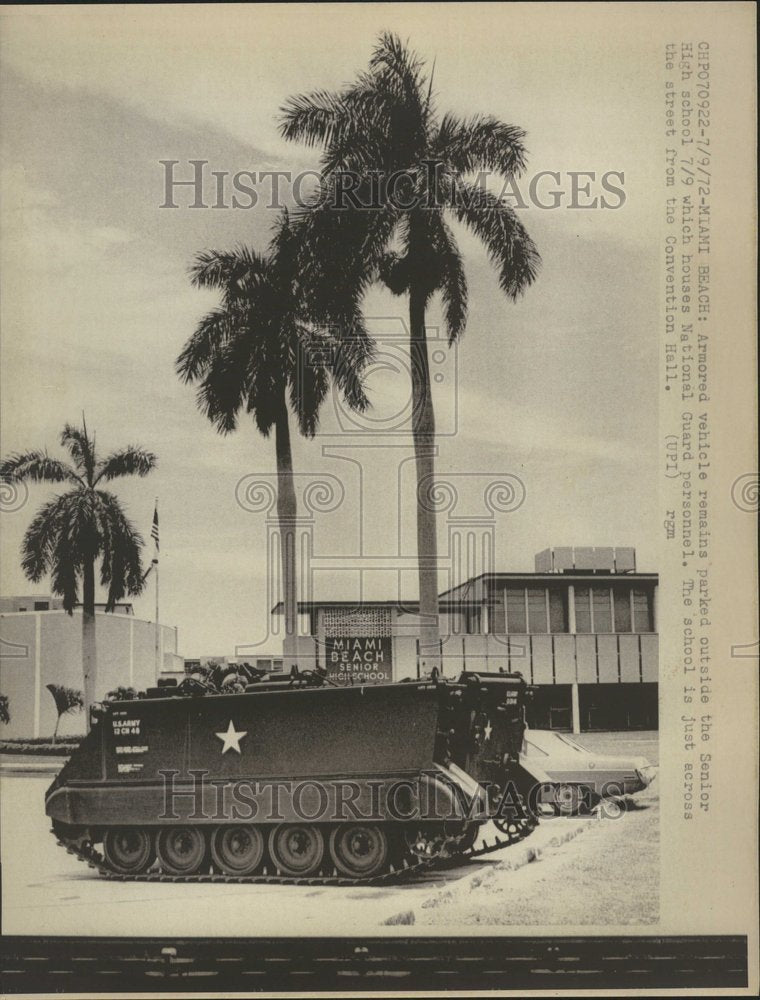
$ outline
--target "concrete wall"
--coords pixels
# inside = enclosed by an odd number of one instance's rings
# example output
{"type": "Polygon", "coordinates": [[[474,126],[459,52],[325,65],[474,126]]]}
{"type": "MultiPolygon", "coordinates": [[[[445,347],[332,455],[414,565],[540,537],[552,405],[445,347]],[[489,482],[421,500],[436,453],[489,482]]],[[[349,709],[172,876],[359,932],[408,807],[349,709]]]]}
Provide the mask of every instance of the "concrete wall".
{"type": "MultiPolygon", "coordinates": [[[[56,715],[53,699],[45,686],[51,682],[83,690],[82,668],[81,611],[70,616],[61,611],[0,614],[0,692],[9,698],[10,724],[0,727],[0,737],[46,736],[53,733],[56,715]]],[[[100,699],[118,685],[131,686],[141,689],[154,685],[156,679],[155,624],[131,616],[100,613],[96,614],[98,669],[96,681],[96,698],[100,699]]],[[[177,650],[177,631],[174,627],[160,626],[159,663],[172,662],[177,650]]],[[[61,719],[59,734],[84,733],[85,725],[82,712],[61,719]]]]}

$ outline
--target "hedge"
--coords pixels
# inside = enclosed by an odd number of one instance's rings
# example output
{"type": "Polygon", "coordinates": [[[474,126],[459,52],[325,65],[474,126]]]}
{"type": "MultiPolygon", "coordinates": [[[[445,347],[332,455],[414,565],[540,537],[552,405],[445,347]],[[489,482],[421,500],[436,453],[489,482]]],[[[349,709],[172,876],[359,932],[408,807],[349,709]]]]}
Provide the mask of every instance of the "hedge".
{"type": "Polygon", "coordinates": [[[77,749],[81,738],[64,737],[53,743],[50,738],[13,739],[0,741],[0,754],[14,755],[43,755],[68,756],[77,749]]]}

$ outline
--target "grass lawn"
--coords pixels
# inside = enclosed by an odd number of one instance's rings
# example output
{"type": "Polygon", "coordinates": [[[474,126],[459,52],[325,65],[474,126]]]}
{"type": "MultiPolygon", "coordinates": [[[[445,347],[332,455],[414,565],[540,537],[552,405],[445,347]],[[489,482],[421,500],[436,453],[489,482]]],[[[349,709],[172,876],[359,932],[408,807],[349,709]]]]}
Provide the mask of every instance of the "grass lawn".
{"type": "MultiPolygon", "coordinates": [[[[647,789],[622,801],[620,810],[611,802],[602,805],[598,820],[591,822],[581,835],[544,853],[537,860],[515,871],[504,870],[483,883],[482,887],[443,905],[418,910],[416,923],[441,926],[464,925],[500,926],[509,925],[565,925],[588,926],[656,924],[659,912],[659,813],[658,778],[647,789]]],[[[573,738],[590,750],[604,754],[645,756],[654,764],[659,760],[656,732],[582,734],[573,738]]]]}

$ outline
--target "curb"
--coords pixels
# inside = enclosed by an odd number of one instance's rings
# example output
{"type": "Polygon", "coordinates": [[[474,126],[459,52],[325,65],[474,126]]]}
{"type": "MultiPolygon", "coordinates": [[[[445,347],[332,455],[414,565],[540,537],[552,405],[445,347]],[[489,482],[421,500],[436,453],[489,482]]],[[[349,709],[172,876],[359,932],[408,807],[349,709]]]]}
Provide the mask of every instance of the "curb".
{"type": "Polygon", "coordinates": [[[35,774],[56,776],[69,758],[56,758],[52,757],[46,760],[12,760],[10,755],[0,760],[0,775],[14,775],[35,774]]]}

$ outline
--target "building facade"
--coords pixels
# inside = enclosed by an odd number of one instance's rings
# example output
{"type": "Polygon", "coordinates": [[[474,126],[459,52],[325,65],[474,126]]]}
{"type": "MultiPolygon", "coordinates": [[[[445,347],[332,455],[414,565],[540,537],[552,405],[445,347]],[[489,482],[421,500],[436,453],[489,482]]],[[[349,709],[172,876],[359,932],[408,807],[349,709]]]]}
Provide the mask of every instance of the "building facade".
{"type": "MultiPolygon", "coordinates": [[[[638,572],[633,548],[570,548],[546,549],[536,556],[534,573],[490,573],[477,576],[440,595],[441,655],[443,676],[457,676],[463,669],[520,672],[535,689],[530,722],[535,727],[580,731],[596,729],[657,728],[658,712],[657,574],[638,572]]],[[[308,624],[308,634],[299,637],[300,659],[303,665],[315,664],[326,670],[335,683],[379,683],[419,677],[419,615],[417,606],[396,601],[361,603],[326,601],[301,605],[308,624]]],[[[281,614],[281,603],[273,612],[281,614]]]]}
{"type": "MultiPolygon", "coordinates": [[[[43,737],[52,735],[57,717],[53,700],[46,687],[49,682],[83,690],[81,608],[70,615],[63,611],[61,599],[48,596],[0,598],[0,693],[8,697],[10,722],[0,728],[0,738],[43,737]]],[[[130,603],[118,605],[115,613],[105,613],[103,604],[96,606],[96,633],[98,669],[95,690],[96,699],[103,699],[109,691],[121,685],[143,690],[154,685],[158,673],[182,670],[182,660],[177,654],[178,633],[176,628],[160,625],[158,629],[158,658],[156,648],[156,624],[135,617],[130,603]]],[[[59,730],[61,735],[85,732],[84,716],[79,713],[62,718],[59,730]]]]}
{"type": "Polygon", "coordinates": [[[191,674],[200,668],[219,665],[231,668],[240,664],[247,664],[269,673],[283,673],[283,659],[281,654],[267,654],[263,653],[249,656],[239,655],[232,656],[224,655],[201,656],[189,658],[185,658],[183,662],[183,675],[191,674]]]}

